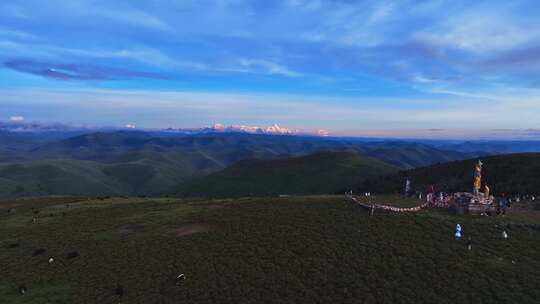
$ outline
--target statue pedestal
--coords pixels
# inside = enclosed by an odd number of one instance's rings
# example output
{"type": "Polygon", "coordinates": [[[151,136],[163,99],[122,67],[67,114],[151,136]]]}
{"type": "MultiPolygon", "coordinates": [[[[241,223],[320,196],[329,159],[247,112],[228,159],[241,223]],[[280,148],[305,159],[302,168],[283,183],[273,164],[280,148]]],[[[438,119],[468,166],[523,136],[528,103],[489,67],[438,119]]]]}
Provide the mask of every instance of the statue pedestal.
{"type": "Polygon", "coordinates": [[[495,198],[492,196],[485,196],[484,193],[475,194],[467,192],[460,192],[454,194],[454,202],[458,208],[462,210],[466,213],[476,214],[495,212],[496,209],[493,203],[495,198]]]}

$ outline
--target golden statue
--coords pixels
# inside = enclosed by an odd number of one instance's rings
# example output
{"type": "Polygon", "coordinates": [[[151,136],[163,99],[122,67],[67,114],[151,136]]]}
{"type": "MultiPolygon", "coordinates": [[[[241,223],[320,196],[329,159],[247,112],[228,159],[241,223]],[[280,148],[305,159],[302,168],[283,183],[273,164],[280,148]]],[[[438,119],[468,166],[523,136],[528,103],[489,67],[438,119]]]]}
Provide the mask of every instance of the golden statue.
{"type": "Polygon", "coordinates": [[[474,175],[473,190],[473,194],[478,195],[481,187],[482,177],[482,167],[483,163],[479,160],[475,167],[474,175]]]}

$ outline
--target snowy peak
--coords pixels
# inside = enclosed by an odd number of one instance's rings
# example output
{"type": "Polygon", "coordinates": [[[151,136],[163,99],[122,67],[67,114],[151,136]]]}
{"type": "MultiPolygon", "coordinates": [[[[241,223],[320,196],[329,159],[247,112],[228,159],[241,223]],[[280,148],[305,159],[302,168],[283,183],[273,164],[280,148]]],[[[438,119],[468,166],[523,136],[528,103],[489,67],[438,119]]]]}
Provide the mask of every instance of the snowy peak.
{"type": "Polygon", "coordinates": [[[294,130],[280,127],[279,125],[275,124],[274,124],[271,126],[266,128],[265,131],[266,133],[271,134],[280,134],[284,135],[285,134],[297,134],[301,132],[298,130],[294,130]]]}
{"type": "Polygon", "coordinates": [[[327,137],[331,134],[328,131],[321,129],[317,131],[317,135],[323,137],[327,137]]]}
{"type": "MultiPolygon", "coordinates": [[[[291,129],[282,127],[277,124],[272,125],[267,127],[263,127],[242,125],[231,125],[226,127],[221,124],[217,123],[207,128],[202,128],[200,132],[233,132],[255,134],[283,135],[301,135],[324,136],[329,136],[328,132],[324,130],[319,130],[315,132],[307,132],[297,129],[291,129]]],[[[181,131],[184,129],[180,129],[177,131],[181,131]]]]}
{"type": "Polygon", "coordinates": [[[330,133],[324,130],[311,131],[313,132],[282,127],[276,124],[266,127],[251,126],[243,125],[234,125],[226,126],[217,122],[211,126],[202,128],[181,128],[149,129],[139,128],[133,123],[129,123],[121,127],[103,127],[81,126],[74,126],[57,123],[48,123],[26,122],[22,120],[17,120],[13,118],[9,121],[0,121],[0,131],[17,132],[60,132],[75,131],[126,130],[157,131],[176,132],[186,134],[213,133],[241,133],[256,134],[279,135],[295,135],[316,136],[327,137],[330,133]]]}
{"type": "Polygon", "coordinates": [[[229,126],[226,131],[233,132],[240,132],[251,133],[255,134],[258,133],[262,133],[262,129],[256,126],[235,125],[234,125],[230,126],[229,126]]]}

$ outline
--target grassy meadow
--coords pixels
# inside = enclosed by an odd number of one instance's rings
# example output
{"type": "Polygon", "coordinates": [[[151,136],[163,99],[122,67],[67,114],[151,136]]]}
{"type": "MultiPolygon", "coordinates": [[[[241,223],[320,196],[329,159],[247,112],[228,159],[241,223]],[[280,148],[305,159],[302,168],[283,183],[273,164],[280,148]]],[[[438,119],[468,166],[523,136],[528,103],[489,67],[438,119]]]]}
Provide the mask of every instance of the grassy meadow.
{"type": "MultiPolygon", "coordinates": [[[[186,199],[158,198],[122,198],[88,199],[66,197],[8,200],[0,203],[0,303],[327,303],[536,303],[540,296],[540,228],[538,211],[522,209],[505,217],[454,216],[443,210],[428,210],[413,214],[396,214],[377,212],[371,218],[367,211],[345,201],[343,196],[293,196],[288,198],[186,199]],[[464,240],[454,240],[453,229],[458,222],[462,225],[464,240]],[[187,279],[177,284],[175,279],[182,272],[187,279]],[[20,295],[17,288],[23,285],[27,288],[26,294],[20,295]],[[510,239],[502,240],[500,236],[504,228],[510,239]],[[467,249],[466,240],[471,236],[472,250],[467,249]],[[120,286],[123,292],[122,297],[115,292],[120,286]],[[51,256],[55,262],[47,263],[51,256]]],[[[393,197],[380,198],[386,202],[402,206],[416,204],[393,197]]]]}

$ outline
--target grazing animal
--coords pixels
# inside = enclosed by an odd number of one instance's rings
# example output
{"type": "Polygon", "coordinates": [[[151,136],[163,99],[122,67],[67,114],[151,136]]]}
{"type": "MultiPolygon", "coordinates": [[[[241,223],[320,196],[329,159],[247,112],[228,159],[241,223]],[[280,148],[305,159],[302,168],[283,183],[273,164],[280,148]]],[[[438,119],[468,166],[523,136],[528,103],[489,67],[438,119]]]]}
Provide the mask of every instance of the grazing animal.
{"type": "Polygon", "coordinates": [[[185,275],[183,274],[179,274],[176,278],[176,285],[180,285],[185,279],[185,275]]]}
{"type": "Polygon", "coordinates": [[[16,248],[20,246],[20,243],[16,242],[18,243],[13,243],[8,246],[10,248],[16,248]]]}
{"type": "Polygon", "coordinates": [[[75,251],[68,253],[67,256],[68,259],[72,259],[78,257],[79,255],[78,251],[75,251]]]}
{"type": "Polygon", "coordinates": [[[24,285],[20,285],[19,288],[19,292],[22,296],[23,295],[27,292],[27,287],[24,285]]]}
{"type": "Polygon", "coordinates": [[[33,254],[34,257],[42,254],[46,252],[46,250],[42,248],[38,248],[40,249],[35,250],[33,254]]]}
{"type": "Polygon", "coordinates": [[[38,210],[34,211],[34,214],[39,214],[39,212],[41,211],[38,210]]]}
{"type": "Polygon", "coordinates": [[[115,290],[115,294],[119,297],[122,298],[124,294],[124,291],[123,286],[119,285],[118,285],[115,290]]]}
{"type": "Polygon", "coordinates": [[[53,257],[49,257],[48,262],[50,264],[52,264],[54,262],[54,258],[53,257]]]}

